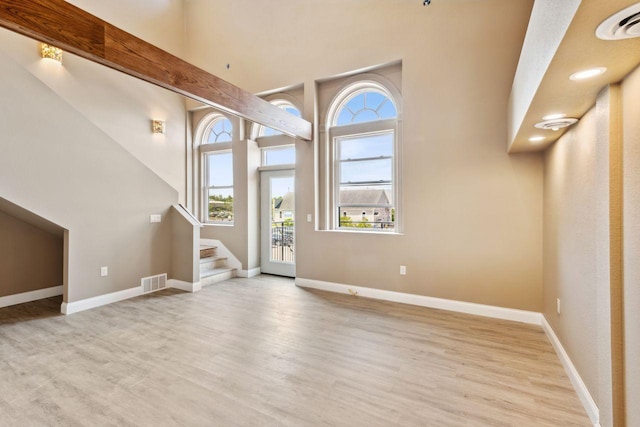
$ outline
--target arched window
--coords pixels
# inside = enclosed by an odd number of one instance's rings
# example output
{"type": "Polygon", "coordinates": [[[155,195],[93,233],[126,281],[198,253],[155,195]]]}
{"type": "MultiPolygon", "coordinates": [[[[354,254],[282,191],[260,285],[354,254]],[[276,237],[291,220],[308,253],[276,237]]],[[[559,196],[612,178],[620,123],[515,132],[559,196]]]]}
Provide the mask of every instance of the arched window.
{"type": "MultiPolygon", "coordinates": [[[[286,136],[281,132],[263,125],[256,124],[252,131],[252,137],[257,141],[262,153],[262,166],[278,166],[295,164],[295,141],[293,138],[286,136]]],[[[271,96],[270,103],[280,108],[297,117],[302,117],[301,111],[298,106],[293,103],[297,101],[294,97],[287,94],[277,94],[271,96]]]]}
{"type": "Polygon", "coordinates": [[[360,123],[385,119],[397,118],[397,111],[393,102],[388,95],[376,88],[368,88],[366,87],[349,94],[342,102],[334,119],[333,126],[340,126],[349,124],[360,123]]]}
{"type": "Polygon", "coordinates": [[[233,162],[232,143],[234,139],[234,127],[230,119],[221,114],[213,113],[204,118],[199,128],[203,129],[198,149],[200,157],[202,190],[202,206],[204,221],[208,223],[219,224],[233,224],[234,216],[233,195],[234,197],[233,162]]]}
{"type": "Polygon", "coordinates": [[[398,231],[398,119],[397,101],[388,87],[375,80],[360,80],[349,84],[336,95],[329,108],[327,120],[327,134],[331,151],[329,156],[328,171],[332,184],[330,190],[330,222],[332,229],[367,231],[398,231]]]}
{"type": "Polygon", "coordinates": [[[203,144],[230,142],[233,140],[233,128],[232,124],[229,119],[222,115],[218,115],[211,121],[207,128],[206,135],[206,139],[203,144]]]}
{"type": "MultiPolygon", "coordinates": [[[[290,102],[285,100],[275,100],[270,102],[275,105],[293,115],[297,117],[301,117],[301,111],[290,102]]],[[[277,130],[261,125],[260,126],[258,132],[258,137],[264,137],[269,136],[280,135],[283,133],[277,130]]]]}

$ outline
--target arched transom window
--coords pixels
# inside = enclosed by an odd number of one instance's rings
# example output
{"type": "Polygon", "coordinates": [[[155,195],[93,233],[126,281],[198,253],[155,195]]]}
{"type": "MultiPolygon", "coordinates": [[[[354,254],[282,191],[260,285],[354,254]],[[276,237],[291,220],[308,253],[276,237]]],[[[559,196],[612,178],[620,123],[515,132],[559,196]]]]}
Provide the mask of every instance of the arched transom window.
{"type": "Polygon", "coordinates": [[[233,128],[232,124],[229,119],[224,116],[220,115],[214,118],[209,125],[207,131],[205,132],[206,140],[202,143],[207,144],[229,142],[233,141],[233,128]]]}
{"type": "MultiPolygon", "coordinates": [[[[290,102],[285,100],[275,100],[270,102],[275,105],[293,115],[297,117],[301,117],[301,113],[299,109],[290,102]]],[[[258,137],[265,137],[277,135],[281,135],[283,133],[274,129],[261,125],[260,126],[258,132],[258,137]]]]}
{"type": "Polygon", "coordinates": [[[345,98],[338,109],[338,113],[334,117],[334,126],[339,126],[356,123],[361,123],[385,119],[397,118],[397,111],[393,102],[388,95],[375,88],[364,88],[355,91],[345,98]]]}

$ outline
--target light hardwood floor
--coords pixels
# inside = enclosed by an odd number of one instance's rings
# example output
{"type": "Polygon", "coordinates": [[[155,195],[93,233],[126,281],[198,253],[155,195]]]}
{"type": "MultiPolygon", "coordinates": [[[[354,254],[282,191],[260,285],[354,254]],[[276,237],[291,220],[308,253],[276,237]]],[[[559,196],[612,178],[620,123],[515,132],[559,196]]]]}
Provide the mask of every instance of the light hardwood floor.
{"type": "Polygon", "coordinates": [[[50,299],[0,310],[0,426],[237,426],[590,426],[589,422],[551,346],[540,327],[297,288],[292,280],[262,275],[252,279],[236,279],[206,287],[196,295],[170,290],[67,316],[58,315],[60,299],[50,299]]]}

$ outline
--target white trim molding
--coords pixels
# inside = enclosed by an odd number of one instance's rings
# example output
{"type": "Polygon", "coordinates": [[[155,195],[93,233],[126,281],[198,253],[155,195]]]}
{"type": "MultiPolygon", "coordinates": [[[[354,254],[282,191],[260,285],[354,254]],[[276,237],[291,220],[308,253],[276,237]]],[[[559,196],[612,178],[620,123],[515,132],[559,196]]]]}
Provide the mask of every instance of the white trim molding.
{"type": "Polygon", "coordinates": [[[541,325],[542,321],[541,313],[515,309],[458,301],[426,296],[370,288],[302,278],[296,278],[295,283],[298,287],[315,289],[364,297],[374,299],[401,303],[457,312],[536,325],[541,325]]]}
{"type": "Polygon", "coordinates": [[[560,341],[545,317],[542,315],[542,325],[543,329],[555,350],[567,374],[591,421],[595,427],[600,427],[599,420],[599,409],[580,376],[576,368],[568,355],[564,349],[560,341]]]}
{"type": "Polygon", "coordinates": [[[167,288],[174,288],[188,292],[192,292],[192,293],[200,291],[202,287],[200,282],[191,283],[175,279],[169,279],[167,282],[167,288]]]}
{"type": "Polygon", "coordinates": [[[61,313],[67,315],[106,305],[116,302],[136,297],[142,295],[142,290],[141,286],[136,286],[136,287],[123,290],[82,300],[71,302],[63,302],[61,308],[61,313]]]}
{"type": "Polygon", "coordinates": [[[185,282],[174,279],[168,279],[166,287],[151,291],[143,294],[143,287],[139,286],[107,294],[68,303],[63,301],[61,308],[61,313],[67,315],[106,305],[143,295],[147,295],[154,292],[169,288],[174,288],[189,292],[196,292],[200,290],[201,286],[200,282],[192,283],[185,282]]]}
{"type": "Polygon", "coordinates": [[[237,270],[237,274],[236,272],[237,277],[242,278],[251,278],[257,276],[261,274],[261,269],[262,268],[258,267],[257,268],[253,268],[248,270],[237,270]]]}
{"type": "Polygon", "coordinates": [[[56,286],[52,287],[38,290],[0,297],[0,308],[6,307],[47,298],[58,296],[63,294],[63,286],[56,286]]]}

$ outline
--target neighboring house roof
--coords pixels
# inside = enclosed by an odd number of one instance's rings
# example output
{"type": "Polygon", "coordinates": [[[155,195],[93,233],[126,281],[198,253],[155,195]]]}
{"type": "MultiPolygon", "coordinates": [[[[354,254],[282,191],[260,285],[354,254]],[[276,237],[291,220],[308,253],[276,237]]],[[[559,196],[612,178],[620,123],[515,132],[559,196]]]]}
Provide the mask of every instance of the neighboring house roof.
{"type": "Polygon", "coordinates": [[[293,212],[294,211],[295,203],[295,197],[293,192],[288,192],[283,196],[284,197],[280,200],[274,205],[275,209],[277,209],[281,211],[289,211],[293,212]]]}
{"type": "Polygon", "coordinates": [[[355,205],[360,204],[366,205],[371,204],[391,204],[391,196],[389,190],[375,189],[359,189],[355,190],[346,190],[340,192],[340,204],[353,204],[355,205]]]}

